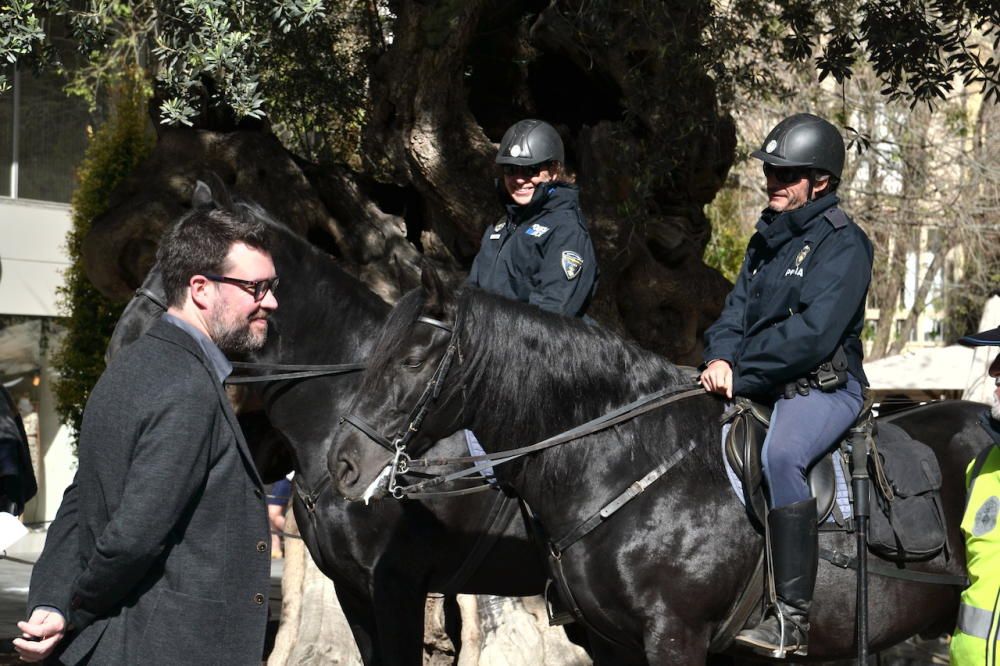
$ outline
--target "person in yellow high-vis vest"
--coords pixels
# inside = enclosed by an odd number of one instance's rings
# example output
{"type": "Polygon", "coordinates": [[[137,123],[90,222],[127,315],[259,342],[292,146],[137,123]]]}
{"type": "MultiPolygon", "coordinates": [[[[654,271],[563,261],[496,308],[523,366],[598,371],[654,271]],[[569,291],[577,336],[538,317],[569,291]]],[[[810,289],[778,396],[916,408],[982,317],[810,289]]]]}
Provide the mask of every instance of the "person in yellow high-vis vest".
{"type": "MultiPolygon", "coordinates": [[[[989,375],[997,380],[992,407],[981,416],[981,424],[994,443],[985,447],[969,465],[966,477],[968,492],[961,528],[965,537],[967,568],[970,584],[962,593],[957,624],[950,647],[951,663],[955,666],[1000,666],[998,655],[998,635],[1000,631],[1000,528],[997,523],[1000,512],[1000,355],[991,363],[989,375]]],[[[962,338],[959,343],[969,346],[1000,346],[1000,327],[962,338]]]]}

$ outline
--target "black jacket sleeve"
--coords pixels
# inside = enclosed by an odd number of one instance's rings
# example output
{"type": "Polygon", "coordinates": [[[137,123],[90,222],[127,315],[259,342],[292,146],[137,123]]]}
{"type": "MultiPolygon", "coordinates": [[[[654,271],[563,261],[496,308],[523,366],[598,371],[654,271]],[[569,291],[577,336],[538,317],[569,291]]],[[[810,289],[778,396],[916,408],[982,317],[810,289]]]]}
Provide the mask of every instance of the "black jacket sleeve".
{"type": "Polygon", "coordinates": [[[733,288],[727,296],[723,309],[718,319],[704,332],[704,350],[703,355],[705,363],[718,359],[725,360],[732,366],[737,352],[744,335],[744,315],[746,304],[748,276],[748,259],[746,256],[733,288]]]}
{"type": "Polygon", "coordinates": [[[545,242],[538,245],[541,256],[540,268],[533,281],[533,286],[528,302],[551,312],[572,316],[582,315],[591,297],[598,275],[596,257],[589,235],[576,219],[563,219],[545,237],[545,242]]]}
{"type": "Polygon", "coordinates": [[[60,611],[70,624],[74,624],[70,611],[73,581],[81,574],[83,567],[79,553],[78,520],[78,488],[75,479],[64,492],[57,514],[46,532],[45,545],[42,553],[32,569],[28,598],[27,611],[28,617],[37,606],[50,606],[60,611]]]}

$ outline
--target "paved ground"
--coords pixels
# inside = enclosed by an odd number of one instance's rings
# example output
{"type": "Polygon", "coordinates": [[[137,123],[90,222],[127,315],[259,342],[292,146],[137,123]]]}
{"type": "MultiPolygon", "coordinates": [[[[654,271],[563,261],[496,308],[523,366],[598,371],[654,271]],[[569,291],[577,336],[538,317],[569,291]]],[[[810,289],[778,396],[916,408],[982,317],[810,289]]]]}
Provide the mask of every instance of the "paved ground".
{"type": "MultiPolygon", "coordinates": [[[[15,656],[12,660],[11,655],[15,654],[10,640],[19,634],[15,623],[25,616],[27,595],[32,566],[37,559],[43,547],[45,535],[44,531],[32,531],[9,549],[4,557],[0,558],[0,665],[14,663],[18,663],[15,656]]],[[[281,596],[281,577],[283,569],[283,560],[272,560],[270,601],[272,622],[269,633],[270,644],[280,614],[281,596]]]]}

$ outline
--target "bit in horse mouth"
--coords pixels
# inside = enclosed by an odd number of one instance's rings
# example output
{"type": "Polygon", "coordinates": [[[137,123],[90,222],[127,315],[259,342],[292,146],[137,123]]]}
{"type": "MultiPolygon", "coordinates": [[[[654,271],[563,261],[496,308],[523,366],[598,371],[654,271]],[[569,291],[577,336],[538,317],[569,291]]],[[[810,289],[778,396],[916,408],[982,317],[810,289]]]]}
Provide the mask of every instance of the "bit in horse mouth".
{"type": "Polygon", "coordinates": [[[385,466],[382,471],[378,474],[364,492],[360,498],[367,506],[371,499],[377,495],[380,497],[385,495],[388,490],[388,480],[391,472],[392,464],[385,466]]]}

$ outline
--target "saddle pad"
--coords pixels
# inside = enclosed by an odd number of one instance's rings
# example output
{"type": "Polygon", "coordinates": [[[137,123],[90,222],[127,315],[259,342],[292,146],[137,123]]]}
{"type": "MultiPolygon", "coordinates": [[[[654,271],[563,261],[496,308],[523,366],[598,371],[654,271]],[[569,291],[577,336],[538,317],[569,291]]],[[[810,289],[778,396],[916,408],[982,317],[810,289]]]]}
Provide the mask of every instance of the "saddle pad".
{"type": "MultiPolygon", "coordinates": [[[[476,456],[487,455],[482,447],[475,434],[469,430],[464,430],[466,444],[470,455],[476,456]]],[[[479,474],[491,484],[495,486],[497,482],[495,478],[493,467],[489,467],[480,470],[479,474]]]]}
{"type": "MultiPolygon", "coordinates": [[[[839,461],[834,460],[834,471],[836,483],[836,503],[841,515],[847,517],[852,516],[852,510],[850,504],[847,480],[839,461]]],[[[731,423],[725,423],[722,428],[721,446],[720,451],[728,479],[740,503],[745,505],[744,495],[740,478],[730,465],[726,453],[726,441],[731,423]]],[[[825,522],[830,523],[836,523],[832,512],[825,522]]],[[[835,451],[828,455],[835,455],[835,451]]]]}

